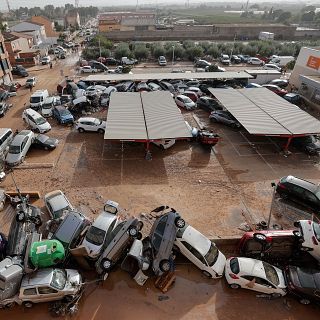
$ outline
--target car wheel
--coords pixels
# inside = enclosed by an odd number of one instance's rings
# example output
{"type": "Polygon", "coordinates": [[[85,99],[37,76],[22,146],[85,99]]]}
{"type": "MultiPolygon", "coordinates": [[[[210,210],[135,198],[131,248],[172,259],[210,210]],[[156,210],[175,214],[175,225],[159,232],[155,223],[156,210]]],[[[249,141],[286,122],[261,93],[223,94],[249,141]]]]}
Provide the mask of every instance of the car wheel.
{"type": "Polygon", "coordinates": [[[239,289],[240,287],[240,285],[233,283],[228,285],[230,286],[229,287],[232,289],[239,289]]]}
{"type": "Polygon", "coordinates": [[[297,237],[297,238],[301,238],[302,236],[301,232],[297,230],[294,230],[293,233],[293,235],[297,237]]]}
{"type": "Polygon", "coordinates": [[[78,128],[78,130],[81,134],[82,133],[85,131],[83,128],[78,128]]]}
{"type": "Polygon", "coordinates": [[[138,234],[136,238],[139,240],[141,240],[143,236],[141,232],[138,232],[138,234]]]}
{"type": "Polygon", "coordinates": [[[313,248],[305,247],[301,247],[300,250],[303,251],[307,252],[312,251],[313,251],[313,248]]]}
{"type": "Polygon", "coordinates": [[[105,130],[100,128],[99,130],[98,128],[98,133],[103,134],[104,134],[105,130]]]}
{"type": "Polygon", "coordinates": [[[28,308],[32,308],[33,307],[33,303],[29,301],[24,301],[23,304],[24,307],[28,308]]]}
{"type": "Polygon", "coordinates": [[[5,304],[5,308],[10,309],[14,307],[15,303],[16,302],[13,302],[5,304]]]}
{"type": "Polygon", "coordinates": [[[109,259],[105,258],[101,260],[101,268],[105,271],[109,271],[112,267],[112,263],[109,259]]]}
{"type": "Polygon", "coordinates": [[[161,259],[159,266],[161,271],[164,272],[168,272],[170,270],[171,264],[170,266],[170,261],[166,259],[162,260],[161,259]]]}
{"type": "Polygon", "coordinates": [[[304,305],[308,305],[312,302],[311,301],[305,298],[303,298],[299,300],[300,303],[304,305]]]}
{"type": "Polygon", "coordinates": [[[180,228],[180,229],[184,227],[185,226],[185,222],[184,219],[183,219],[179,217],[178,216],[175,220],[175,223],[176,227],[180,228]]]}
{"type": "Polygon", "coordinates": [[[64,299],[66,302],[70,302],[74,300],[74,296],[70,295],[68,295],[64,297],[64,299]]]}
{"type": "Polygon", "coordinates": [[[129,230],[129,235],[136,238],[138,235],[138,231],[135,227],[131,227],[129,230]]]}
{"type": "Polygon", "coordinates": [[[25,213],[22,211],[21,211],[17,213],[16,217],[16,221],[19,222],[23,222],[25,219],[25,213]]]}
{"type": "Polygon", "coordinates": [[[272,293],[271,296],[273,298],[280,298],[281,296],[281,294],[279,293],[272,293]]]}
{"type": "Polygon", "coordinates": [[[264,234],[260,233],[254,233],[253,236],[254,239],[258,241],[266,241],[267,238],[264,234]]]}
{"type": "Polygon", "coordinates": [[[208,271],[204,270],[203,269],[202,274],[208,278],[214,278],[212,276],[208,271]]]}
{"type": "Polygon", "coordinates": [[[299,221],[295,221],[293,225],[295,226],[293,227],[299,228],[300,226],[300,222],[299,221]]]}
{"type": "Polygon", "coordinates": [[[46,146],[45,145],[44,150],[48,151],[50,149],[46,146]]]}
{"type": "Polygon", "coordinates": [[[35,217],[34,220],[34,224],[38,227],[42,225],[42,221],[40,217],[35,217]]]}

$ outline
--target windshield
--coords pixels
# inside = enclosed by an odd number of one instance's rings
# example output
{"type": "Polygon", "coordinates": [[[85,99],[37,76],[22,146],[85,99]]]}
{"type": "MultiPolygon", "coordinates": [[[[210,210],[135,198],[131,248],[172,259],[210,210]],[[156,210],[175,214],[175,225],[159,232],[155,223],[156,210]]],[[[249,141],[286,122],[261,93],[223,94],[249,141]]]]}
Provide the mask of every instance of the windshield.
{"type": "Polygon", "coordinates": [[[9,153],[14,154],[19,154],[20,152],[20,146],[12,145],[10,145],[9,148],[9,153]]]}
{"type": "Polygon", "coordinates": [[[105,231],[94,226],[91,226],[87,233],[86,238],[86,240],[94,244],[95,245],[102,245],[104,241],[106,233],[105,231]]]}
{"type": "Polygon", "coordinates": [[[214,243],[211,243],[211,244],[210,248],[208,252],[205,256],[205,258],[209,266],[213,266],[217,259],[219,254],[219,252],[217,248],[214,243]]]}
{"type": "Polygon", "coordinates": [[[265,270],[266,275],[266,279],[275,285],[278,286],[280,282],[279,279],[277,272],[275,268],[269,264],[265,262],[262,262],[263,266],[265,270]]]}
{"type": "Polygon", "coordinates": [[[37,125],[41,125],[46,123],[47,121],[42,117],[38,117],[40,118],[36,118],[35,121],[37,125]]]}
{"type": "Polygon", "coordinates": [[[44,104],[42,107],[42,109],[51,109],[52,108],[52,104],[51,103],[49,104],[44,104]]]}
{"type": "Polygon", "coordinates": [[[191,98],[186,97],[182,98],[183,102],[186,103],[190,103],[193,101],[190,99],[191,98]]]}
{"type": "Polygon", "coordinates": [[[59,290],[63,290],[65,286],[66,282],[66,273],[62,270],[57,269],[53,271],[53,275],[52,280],[50,284],[53,288],[55,288],[59,290]]]}
{"type": "Polygon", "coordinates": [[[43,143],[49,139],[49,137],[45,135],[39,135],[37,138],[37,140],[43,143]]]}
{"type": "Polygon", "coordinates": [[[39,103],[41,100],[41,98],[37,96],[33,97],[30,97],[30,103],[39,103]]]}
{"type": "Polygon", "coordinates": [[[314,222],[313,225],[313,227],[314,233],[318,241],[320,241],[320,224],[314,222]]]}
{"type": "Polygon", "coordinates": [[[60,109],[59,111],[60,115],[65,116],[65,115],[69,115],[69,112],[65,109],[60,109]]]}
{"type": "Polygon", "coordinates": [[[71,210],[71,208],[67,205],[66,207],[59,209],[54,212],[54,216],[58,217],[62,217],[65,210],[71,210]]]}

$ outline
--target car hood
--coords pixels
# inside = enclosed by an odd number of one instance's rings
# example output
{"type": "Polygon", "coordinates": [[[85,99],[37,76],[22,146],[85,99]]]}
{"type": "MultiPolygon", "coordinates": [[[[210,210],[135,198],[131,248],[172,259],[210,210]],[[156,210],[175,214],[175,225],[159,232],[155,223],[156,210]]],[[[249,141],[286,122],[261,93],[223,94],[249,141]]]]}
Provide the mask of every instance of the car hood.
{"type": "Polygon", "coordinates": [[[59,141],[59,140],[54,138],[50,138],[44,142],[48,145],[56,145],[59,141]]]}
{"type": "Polygon", "coordinates": [[[21,156],[20,152],[19,154],[16,154],[8,153],[6,157],[6,161],[7,163],[12,165],[16,163],[21,161],[22,154],[21,156]]]}
{"type": "Polygon", "coordinates": [[[88,256],[92,258],[96,258],[99,254],[102,247],[102,245],[96,245],[86,240],[86,238],[84,238],[82,245],[86,248],[88,252],[88,256]]]}
{"type": "Polygon", "coordinates": [[[320,150],[320,141],[318,140],[314,141],[316,142],[309,143],[307,144],[307,148],[309,148],[315,150],[320,150]]]}
{"type": "Polygon", "coordinates": [[[51,129],[51,125],[47,122],[44,123],[40,125],[38,125],[39,128],[43,130],[50,130],[51,129]]]}

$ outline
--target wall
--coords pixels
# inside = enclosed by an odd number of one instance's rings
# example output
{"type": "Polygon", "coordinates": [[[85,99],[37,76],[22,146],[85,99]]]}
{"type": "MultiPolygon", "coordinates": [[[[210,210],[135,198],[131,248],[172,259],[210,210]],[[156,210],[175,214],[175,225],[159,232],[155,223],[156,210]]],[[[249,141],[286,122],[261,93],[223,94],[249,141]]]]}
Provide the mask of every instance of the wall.
{"type": "Polygon", "coordinates": [[[39,24],[43,24],[45,29],[46,36],[49,37],[57,37],[58,35],[54,30],[54,24],[53,22],[49,20],[44,17],[40,16],[32,16],[31,19],[31,21],[39,24]]]}
{"type": "Polygon", "coordinates": [[[296,28],[291,26],[267,25],[212,25],[208,26],[174,26],[173,30],[159,30],[151,31],[153,30],[143,31],[116,31],[108,32],[108,38],[112,40],[125,41],[130,40],[145,41],[195,40],[233,40],[236,32],[238,40],[257,39],[261,31],[265,31],[275,33],[275,39],[287,39],[289,40],[294,39],[294,33],[296,28]]]}
{"type": "Polygon", "coordinates": [[[12,81],[11,66],[6,49],[4,42],[4,40],[2,35],[0,32],[0,85],[3,84],[8,84],[12,81]]]}
{"type": "Polygon", "coordinates": [[[308,39],[319,39],[320,37],[320,30],[314,29],[310,30],[296,30],[295,33],[295,39],[307,40],[308,39]]]}
{"type": "Polygon", "coordinates": [[[302,75],[310,76],[315,75],[320,75],[320,67],[314,66],[312,66],[309,61],[309,63],[312,67],[308,66],[308,62],[311,58],[309,57],[314,57],[320,61],[320,50],[309,48],[305,47],[301,48],[300,52],[297,58],[295,66],[292,72],[289,80],[291,85],[293,85],[298,88],[300,87],[301,82],[299,76],[302,75]]]}

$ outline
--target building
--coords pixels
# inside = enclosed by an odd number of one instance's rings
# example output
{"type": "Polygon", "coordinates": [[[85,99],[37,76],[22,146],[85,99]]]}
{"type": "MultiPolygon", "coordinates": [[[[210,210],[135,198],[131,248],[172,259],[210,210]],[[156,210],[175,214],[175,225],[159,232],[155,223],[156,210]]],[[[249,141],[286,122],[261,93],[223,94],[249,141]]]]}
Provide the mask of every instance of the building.
{"type": "Polygon", "coordinates": [[[5,47],[4,39],[1,33],[0,34],[0,85],[7,85],[12,81],[11,66],[9,61],[8,54],[5,47]]]}
{"type": "Polygon", "coordinates": [[[318,40],[320,37],[320,29],[318,28],[301,27],[297,27],[296,31],[295,32],[295,39],[301,39],[305,40],[310,39],[314,39],[318,40]]]}
{"type": "Polygon", "coordinates": [[[42,16],[32,16],[30,20],[33,23],[39,24],[44,26],[47,39],[46,38],[46,43],[51,44],[57,44],[57,40],[59,36],[59,32],[58,34],[54,29],[54,22],[47,18],[42,16]]]}
{"type": "Polygon", "coordinates": [[[311,48],[303,47],[301,49],[294,68],[291,74],[290,79],[290,84],[295,86],[300,94],[310,103],[310,105],[316,108],[320,111],[320,48],[311,48]]]}
{"type": "MultiPolygon", "coordinates": [[[[142,21],[139,22],[139,26],[133,26],[123,25],[123,21],[120,15],[108,16],[101,15],[99,18],[99,32],[108,32],[108,37],[110,40],[123,41],[128,41],[132,40],[139,41],[159,41],[208,40],[216,40],[220,41],[227,40],[233,41],[236,36],[236,40],[258,40],[260,32],[269,32],[274,34],[274,40],[293,40],[296,27],[279,24],[227,24],[205,25],[174,25],[171,29],[158,28],[156,31],[154,25],[146,25],[146,22],[142,21]]],[[[152,23],[150,19],[147,19],[148,23],[152,23]]]]}
{"type": "Polygon", "coordinates": [[[74,10],[69,10],[66,15],[65,18],[65,28],[72,27],[78,28],[80,25],[80,17],[78,12],[75,8],[74,10]]]}
{"type": "Polygon", "coordinates": [[[156,21],[155,14],[150,12],[145,12],[142,11],[138,12],[115,12],[103,13],[99,15],[99,22],[98,24],[99,32],[122,31],[146,31],[155,30],[156,21]]]}
{"type": "Polygon", "coordinates": [[[12,32],[4,32],[3,34],[5,46],[8,53],[9,59],[11,65],[15,65],[20,64],[26,66],[32,66],[36,64],[39,60],[39,50],[32,49],[33,42],[31,41],[33,36],[12,32]]]}
{"type": "Polygon", "coordinates": [[[35,45],[38,45],[42,43],[46,43],[47,42],[47,38],[44,25],[27,21],[23,21],[23,22],[17,24],[11,27],[10,30],[16,32],[28,34],[33,36],[33,41],[35,45]]]}

